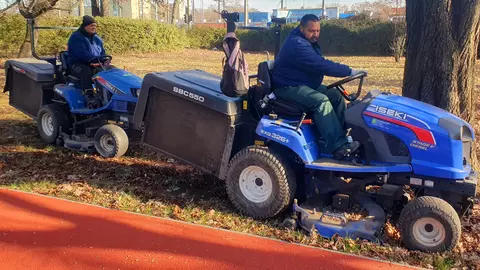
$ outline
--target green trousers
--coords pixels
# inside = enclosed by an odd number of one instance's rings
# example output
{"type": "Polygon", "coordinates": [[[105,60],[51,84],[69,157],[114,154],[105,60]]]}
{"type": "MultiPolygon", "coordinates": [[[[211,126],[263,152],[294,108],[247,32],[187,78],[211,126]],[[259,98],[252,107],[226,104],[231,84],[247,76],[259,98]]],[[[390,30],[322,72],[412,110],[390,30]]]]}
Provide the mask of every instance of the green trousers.
{"type": "Polygon", "coordinates": [[[313,112],[313,121],[319,133],[325,141],[324,149],[327,153],[331,153],[335,150],[348,142],[346,136],[344,115],[346,110],[346,105],[343,97],[336,88],[327,90],[326,86],[322,85],[316,90],[306,86],[291,87],[275,89],[274,93],[277,99],[286,101],[300,106],[303,110],[313,112]]]}

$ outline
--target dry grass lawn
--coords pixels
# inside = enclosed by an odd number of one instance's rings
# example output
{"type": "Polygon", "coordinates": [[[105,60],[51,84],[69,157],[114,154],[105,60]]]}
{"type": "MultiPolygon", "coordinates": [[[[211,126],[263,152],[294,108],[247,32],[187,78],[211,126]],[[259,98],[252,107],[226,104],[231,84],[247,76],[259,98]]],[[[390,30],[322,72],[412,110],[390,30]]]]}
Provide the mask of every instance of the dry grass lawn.
{"type": "MultiPolygon", "coordinates": [[[[123,56],[118,55],[114,56],[113,62],[119,67],[126,67],[129,71],[142,76],[150,72],[161,71],[172,71],[182,69],[200,69],[214,74],[221,75],[222,69],[222,60],[224,56],[223,51],[195,50],[188,50],[178,53],[142,54],[131,54],[123,56]]],[[[380,89],[393,91],[400,91],[402,83],[404,63],[395,63],[394,58],[383,57],[333,57],[328,58],[348,65],[355,69],[364,69],[368,71],[369,75],[365,82],[366,89],[380,89]]],[[[249,70],[251,74],[256,74],[258,63],[267,59],[267,54],[255,54],[247,53],[246,55],[249,66],[249,70]]],[[[334,82],[336,78],[326,78],[326,82],[334,82]]]]}
{"type": "MultiPolygon", "coordinates": [[[[170,218],[290,241],[414,265],[442,269],[469,267],[470,268],[480,267],[480,255],[478,247],[480,240],[480,208],[477,200],[474,217],[469,221],[465,221],[461,246],[454,251],[441,254],[427,254],[406,251],[397,240],[387,239],[387,244],[382,246],[367,242],[337,238],[330,240],[306,236],[303,232],[284,230],[280,225],[284,217],[263,222],[259,222],[238,214],[230,203],[222,183],[187,166],[177,163],[169,158],[145,149],[137,145],[132,146],[125,157],[109,160],[52,146],[46,146],[37,135],[35,123],[26,116],[8,105],[8,95],[1,93],[0,98],[0,186],[56,196],[113,208],[170,218]]],[[[179,52],[170,53],[114,55],[113,63],[143,77],[148,72],[188,69],[200,69],[220,75],[223,52],[202,50],[187,50],[179,52]]],[[[331,57],[330,59],[347,64],[356,69],[366,69],[369,73],[364,86],[366,90],[379,89],[400,93],[404,63],[395,63],[393,58],[381,57],[331,57]]],[[[251,74],[256,73],[257,63],[264,60],[266,56],[259,54],[247,54],[251,74]]],[[[477,65],[476,84],[480,87],[480,65],[477,65]]],[[[0,72],[0,84],[4,86],[5,76],[3,68],[0,72]]],[[[334,78],[327,78],[327,82],[334,82],[334,78]]],[[[2,66],[5,59],[0,59],[2,66]]],[[[350,90],[355,90],[353,83],[350,90]]]]}

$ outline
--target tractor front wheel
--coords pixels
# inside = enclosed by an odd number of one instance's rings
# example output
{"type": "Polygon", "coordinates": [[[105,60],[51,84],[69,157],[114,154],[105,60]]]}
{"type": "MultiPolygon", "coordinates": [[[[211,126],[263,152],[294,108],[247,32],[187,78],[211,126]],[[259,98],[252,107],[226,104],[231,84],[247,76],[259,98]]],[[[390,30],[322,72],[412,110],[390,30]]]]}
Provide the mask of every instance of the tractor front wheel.
{"type": "Polygon", "coordinates": [[[451,250],[458,244],[461,233],[461,223],[458,215],[452,206],[445,201],[439,198],[427,196],[423,196],[409,202],[402,211],[398,221],[398,225],[402,238],[404,244],[411,250],[419,250],[425,252],[441,252],[447,250],[451,250]]]}
{"type": "Polygon", "coordinates": [[[95,134],[94,140],[94,144],[95,148],[100,155],[105,158],[115,158],[123,156],[127,152],[129,144],[128,137],[124,129],[116,125],[108,124],[101,127],[95,134]]]}
{"type": "Polygon", "coordinates": [[[252,146],[241,151],[233,157],[229,165],[228,173],[226,183],[227,191],[230,199],[239,211],[255,219],[263,219],[270,218],[285,210],[292,200],[296,190],[296,183],[295,174],[289,163],[284,161],[279,155],[269,150],[268,148],[252,146]]]}

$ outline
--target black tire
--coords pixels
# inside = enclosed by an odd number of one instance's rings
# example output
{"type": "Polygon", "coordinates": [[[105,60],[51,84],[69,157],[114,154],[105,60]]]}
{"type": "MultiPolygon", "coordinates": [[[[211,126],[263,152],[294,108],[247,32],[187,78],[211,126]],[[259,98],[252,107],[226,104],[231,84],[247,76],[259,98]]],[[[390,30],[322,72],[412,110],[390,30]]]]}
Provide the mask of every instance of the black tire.
{"type": "Polygon", "coordinates": [[[423,196],[409,202],[402,211],[397,224],[401,234],[403,243],[411,250],[419,250],[425,252],[441,252],[447,250],[451,250],[458,244],[461,233],[461,223],[458,214],[450,204],[439,198],[427,196],[423,196]],[[432,233],[431,235],[423,234],[425,239],[421,240],[421,232],[423,229],[425,233],[432,233]],[[426,225],[415,226],[416,222],[422,223],[426,225]],[[443,239],[439,239],[432,238],[434,235],[443,239]],[[434,233],[437,231],[443,232],[439,235],[434,233]],[[437,243],[433,242],[440,241],[437,243]]]}
{"type": "Polygon", "coordinates": [[[66,109],[62,105],[58,104],[48,104],[41,107],[38,113],[37,118],[37,128],[42,140],[49,144],[54,144],[59,136],[59,129],[61,125],[62,131],[68,134],[72,126],[72,122],[66,109]]]}
{"type": "Polygon", "coordinates": [[[94,137],[94,145],[96,150],[102,157],[107,158],[115,158],[123,156],[127,152],[129,144],[128,136],[125,131],[120,127],[116,125],[111,124],[107,124],[98,129],[94,137]]]}
{"type": "MultiPolygon", "coordinates": [[[[226,186],[229,198],[238,210],[242,213],[256,219],[264,219],[273,217],[288,207],[291,202],[296,191],[296,183],[295,174],[290,164],[284,161],[281,157],[264,147],[251,146],[237,153],[230,162],[227,175],[226,186]],[[255,175],[255,180],[240,182],[240,177],[243,171],[248,168],[250,170],[257,170],[256,173],[263,174],[266,172],[269,178],[262,179],[255,175]],[[264,192],[262,186],[266,191],[262,198],[256,198],[250,199],[242,192],[242,188],[248,194],[248,190],[253,189],[260,192],[264,192]],[[250,189],[245,186],[250,184],[250,189]]],[[[252,193],[248,196],[254,196],[252,193]]]]}

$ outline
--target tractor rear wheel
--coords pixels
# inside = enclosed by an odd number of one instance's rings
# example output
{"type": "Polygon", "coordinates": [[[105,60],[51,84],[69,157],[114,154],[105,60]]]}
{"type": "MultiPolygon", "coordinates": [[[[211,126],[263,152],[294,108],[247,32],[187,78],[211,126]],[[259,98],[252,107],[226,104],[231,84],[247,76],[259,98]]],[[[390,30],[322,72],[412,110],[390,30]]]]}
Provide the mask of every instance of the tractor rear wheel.
{"type": "Polygon", "coordinates": [[[116,125],[110,124],[102,126],[95,134],[94,139],[94,144],[95,148],[100,155],[105,158],[115,158],[123,156],[127,152],[129,144],[129,140],[125,130],[120,127],[116,125]]]}
{"type": "Polygon", "coordinates": [[[58,104],[48,104],[41,107],[38,113],[37,118],[37,128],[39,133],[41,137],[46,143],[51,144],[55,143],[60,134],[59,133],[59,128],[62,127],[62,131],[68,133],[72,126],[72,122],[65,108],[58,104]]]}
{"type": "Polygon", "coordinates": [[[410,250],[419,250],[425,252],[439,252],[452,249],[458,244],[461,233],[461,223],[458,214],[450,204],[439,198],[427,196],[423,196],[409,202],[402,211],[398,221],[398,226],[404,243],[410,250]]]}
{"type": "Polygon", "coordinates": [[[296,184],[295,173],[289,163],[285,161],[277,154],[264,147],[251,146],[241,151],[233,157],[229,165],[226,182],[227,191],[230,199],[237,209],[241,212],[255,219],[262,219],[271,218],[287,208],[293,199],[296,189],[296,184]]]}

